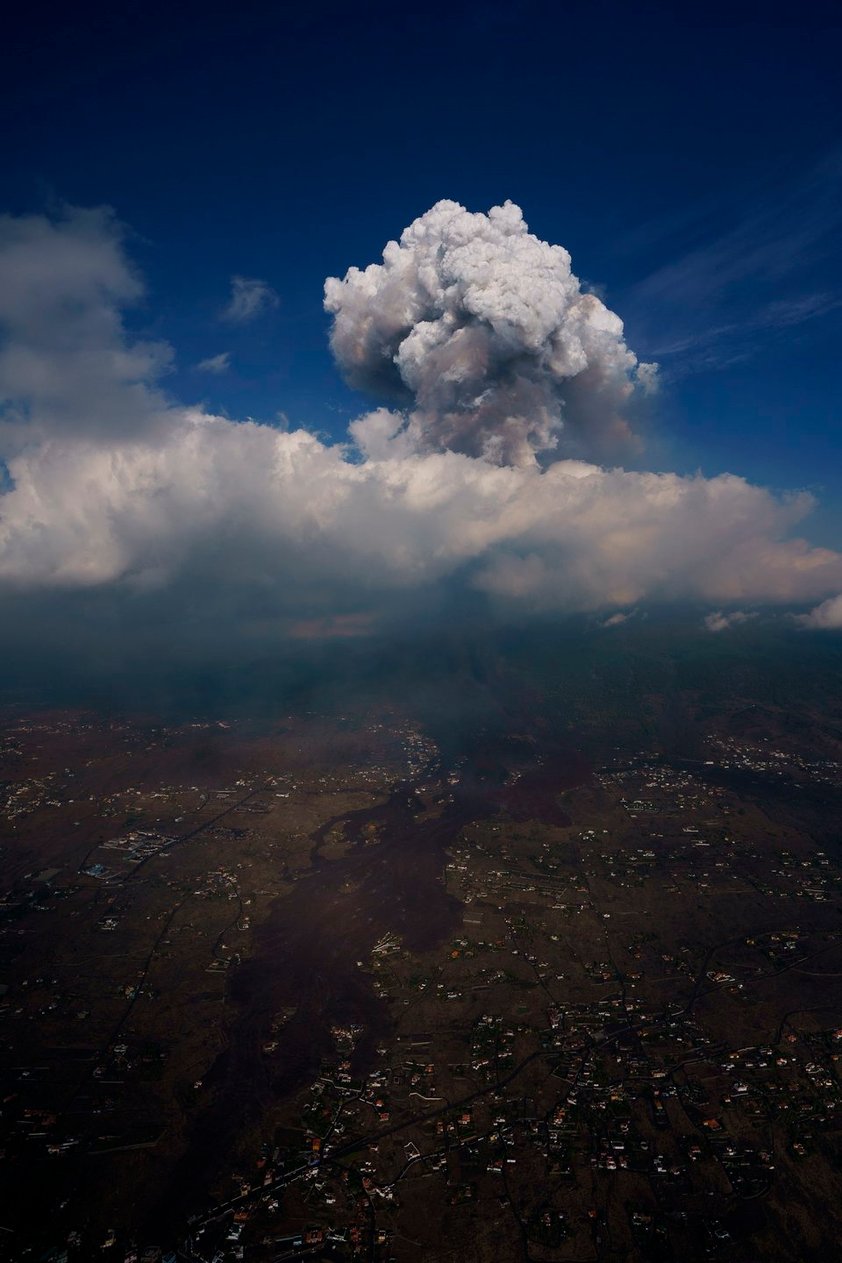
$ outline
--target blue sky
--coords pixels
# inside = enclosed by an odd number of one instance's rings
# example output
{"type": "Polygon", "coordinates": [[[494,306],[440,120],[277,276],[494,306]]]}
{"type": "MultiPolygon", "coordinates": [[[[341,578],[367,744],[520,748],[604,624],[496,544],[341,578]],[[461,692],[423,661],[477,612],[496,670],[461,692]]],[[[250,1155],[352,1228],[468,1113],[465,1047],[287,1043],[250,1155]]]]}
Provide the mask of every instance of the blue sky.
{"type": "Polygon", "coordinates": [[[627,342],[641,358],[661,361],[664,384],[641,465],[650,468],[740,472],[768,486],[813,488],[823,501],[809,532],[816,543],[839,544],[842,521],[838,347],[842,330],[840,24],[839,6],[613,4],[310,5],[239,4],[217,14],[200,5],[78,6],[18,16],[0,66],[7,104],[0,204],[15,213],[108,203],[131,231],[128,249],[147,279],[148,299],[131,317],[135,329],[172,343],[177,359],[165,387],[181,400],[199,400],[234,417],[288,418],[339,436],[362,402],[343,385],[330,357],[322,295],[323,278],[377,260],[385,243],[442,196],[481,211],[509,197],[520,205],[533,232],[572,251],[574,269],[625,320],[627,342]],[[233,274],[264,279],[281,301],[240,325],[222,318],[233,274]],[[229,353],[227,372],[197,372],[198,361],[229,353]]]}

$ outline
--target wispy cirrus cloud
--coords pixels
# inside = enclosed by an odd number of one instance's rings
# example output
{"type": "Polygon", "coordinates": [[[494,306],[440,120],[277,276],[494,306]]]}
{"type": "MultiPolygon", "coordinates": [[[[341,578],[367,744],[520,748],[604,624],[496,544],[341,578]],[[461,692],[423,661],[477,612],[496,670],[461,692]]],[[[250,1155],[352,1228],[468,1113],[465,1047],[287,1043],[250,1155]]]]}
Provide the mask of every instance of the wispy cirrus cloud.
{"type": "MultiPolygon", "coordinates": [[[[646,353],[662,361],[668,378],[748,359],[766,341],[842,307],[842,284],[836,242],[842,219],[842,152],[833,154],[784,189],[773,189],[745,205],[745,211],[716,233],[712,221],[726,217],[726,209],[707,206],[700,213],[699,224],[705,243],[678,252],[630,289],[623,299],[624,311],[646,353]]],[[[669,237],[670,223],[666,221],[652,229],[655,236],[669,237]]],[[[693,232],[686,215],[679,225],[681,236],[693,232]]]]}

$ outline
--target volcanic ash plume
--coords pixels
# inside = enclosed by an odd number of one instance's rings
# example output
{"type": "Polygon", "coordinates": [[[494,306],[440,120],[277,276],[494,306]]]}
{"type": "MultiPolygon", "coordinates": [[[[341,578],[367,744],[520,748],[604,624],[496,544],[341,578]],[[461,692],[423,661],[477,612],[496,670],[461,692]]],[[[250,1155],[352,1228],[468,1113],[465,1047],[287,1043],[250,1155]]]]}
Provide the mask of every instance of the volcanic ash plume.
{"type": "Polygon", "coordinates": [[[594,611],[609,628],[646,603],[704,601],[711,631],[728,631],[764,603],[818,605],[801,625],[828,630],[842,626],[842,553],[809,545],[792,531],[813,505],[809,495],[777,496],[730,473],[711,478],[600,467],[568,453],[607,440],[644,369],[624,346],[620,321],[571,277],[567,253],[529,236],[514,206],[472,216],[453,203],[441,203],[385,251],[385,263],[328,284],[335,351],[354,380],[408,399],[406,412],[377,409],[350,427],[359,452],[304,431],[219,416],[172,401],[158,388],[171,348],[133,340],[123,312],[143,291],[113,218],[103,212],[70,211],[54,223],[42,216],[0,218],[0,601],[18,603],[0,627],[0,649],[26,650],[40,627],[59,627],[79,592],[79,633],[98,655],[113,629],[157,625],[241,636],[346,637],[424,612],[424,626],[484,607],[488,617],[594,611]],[[535,454],[555,443],[568,449],[565,458],[539,463],[535,454]]]}
{"type": "MultiPolygon", "coordinates": [[[[325,307],[334,316],[331,349],[351,385],[407,407],[401,450],[452,450],[507,465],[533,465],[537,453],[557,447],[562,433],[569,452],[600,456],[634,439],[626,415],[636,385],[651,387],[655,366],[640,364],[624,342],[622,321],[593,294],[584,292],[565,248],[543,242],[529,232],[518,207],[508,202],[485,213],[470,213],[453,201],[441,201],[385,247],[382,264],[350,268],[343,280],[327,279],[325,307]]],[[[365,421],[355,428],[361,447],[383,430],[383,412],[374,414],[372,436],[367,435],[365,421]]]]}

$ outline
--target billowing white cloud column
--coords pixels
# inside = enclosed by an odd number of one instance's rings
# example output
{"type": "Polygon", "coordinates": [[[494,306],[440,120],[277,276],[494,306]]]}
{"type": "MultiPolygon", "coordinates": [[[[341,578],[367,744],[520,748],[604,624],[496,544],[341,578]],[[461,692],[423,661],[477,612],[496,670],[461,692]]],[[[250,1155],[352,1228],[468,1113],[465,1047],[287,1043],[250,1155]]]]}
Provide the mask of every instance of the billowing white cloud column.
{"type": "MultiPolygon", "coordinates": [[[[585,292],[571,269],[570,254],[561,246],[547,244],[529,232],[518,207],[509,202],[484,214],[472,214],[453,201],[441,201],[385,247],[382,263],[349,270],[343,280],[327,279],[325,305],[334,318],[330,344],[351,385],[409,405],[406,435],[414,451],[451,450],[508,464],[527,465],[541,452],[556,448],[563,426],[580,454],[601,452],[607,444],[629,439],[628,404],[637,382],[651,388],[655,366],[640,364],[624,342],[622,321],[593,294],[585,292]]],[[[355,432],[364,447],[370,435],[364,423],[355,432]]]]}

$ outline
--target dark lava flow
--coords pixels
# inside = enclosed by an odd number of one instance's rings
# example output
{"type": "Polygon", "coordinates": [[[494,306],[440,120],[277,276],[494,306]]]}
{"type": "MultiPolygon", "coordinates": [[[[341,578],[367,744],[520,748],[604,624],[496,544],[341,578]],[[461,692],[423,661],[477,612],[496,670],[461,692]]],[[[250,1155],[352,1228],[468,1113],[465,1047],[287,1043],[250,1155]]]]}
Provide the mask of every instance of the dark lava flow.
{"type": "Polygon", "coordinates": [[[229,1048],[217,1058],[203,1085],[211,1100],[192,1124],[189,1147],[173,1173],[165,1203],[155,1210],[155,1223],[174,1232],[184,1227],[186,1214],[207,1205],[207,1187],[235,1154],[237,1135],[270,1103],[297,1090],[315,1078],[322,1060],[335,1049],[330,1027],[355,1023],[365,1028],[351,1063],[355,1074],[366,1071],[377,1043],[388,1037],[392,1025],[388,1005],[374,994],[371,977],[355,963],[367,960],[374,943],[386,932],[398,933],[409,951],[429,950],[462,928],[462,904],[446,893],[442,876],[447,851],[466,824],[504,813],[512,820],[539,819],[556,825],[570,823],[558,803],[559,792],[582,783],[591,770],[580,755],[572,751],[555,752],[511,782],[500,744],[485,742],[460,761],[461,781],[449,788],[453,797],[436,816],[422,816],[419,788],[444,781],[447,768],[426,769],[417,779],[398,783],[384,804],[331,818],[310,836],[314,846],[314,873],[300,881],[294,894],[274,901],[266,923],[256,933],[256,952],[232,972],[229,996],[237,1014],[229,1030],[229,1048]],[[328,832],[340,825],[352,848],[339,860],[323,861],[317,851],[328,832]],[[278,1036],[279,1049],[270,1062],[260,1051],[275,1015],[285,1008],[295,1012],[278,1036]]]}

